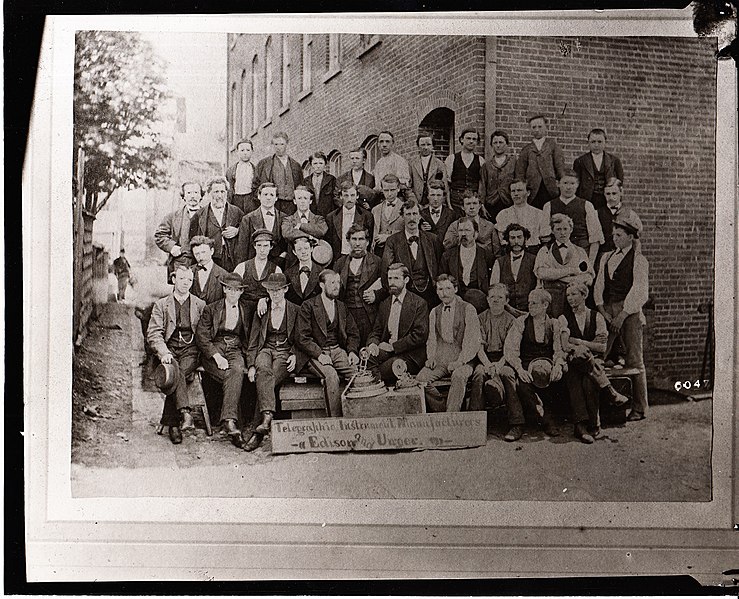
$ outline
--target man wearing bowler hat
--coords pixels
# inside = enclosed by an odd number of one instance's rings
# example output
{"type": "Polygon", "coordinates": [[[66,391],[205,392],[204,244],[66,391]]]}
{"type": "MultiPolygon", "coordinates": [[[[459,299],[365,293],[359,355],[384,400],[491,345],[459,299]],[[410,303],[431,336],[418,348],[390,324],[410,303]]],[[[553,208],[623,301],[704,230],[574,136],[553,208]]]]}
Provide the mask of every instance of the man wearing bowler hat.
{"type": "Polygon", "coordinates": [[[500,373],[506,393],[510,429],[503,439],[507,441],[515,441],[521,438],[525,421],[524,409],[528,409],[539,422],[547,436],[559,436],[550,417],[545,413],[542,398],[546,393],[551,384],[561,379],[566,361],[561,345],[561,326],[558,320],[546,316],[551,297],[550,293],[543,289],[535,289],[529,293],[529,313],[516,319],[507,334],[503,349],[505,360],[512,370],[505,369],[500,373]]]}
{"type": "Polygon", "coordinates": [[[643,336],[642,327],[646,322],[642,309],[648,298],[648,286],[649,266],[646,258],[633,247],[639,234],[640,223],[634,211],[622,212],[614,219],[612,236],[616,249],[603,255],[600,262],[598,275],[594,288],[594,298],[597,309],[607,322],[609,334],[605,356],[607,356],[617,337],[622,337],[626,350],[626,367],[638,369],[639,373],[635,379],[632,408],[626,419],[630,421],[644,420],[648,410],[647,381],[643,357],[643,336]]]}
{"type": "Polygon", "coordinates": [[[162,364],[157,370],[157,381],[166,396],[160,424],[169,428],[169,438],[173,444],[180,444],[182,440],[181,428],[191,428],[193,425],[187,389],[187,385],[199,363],[199,351],[195,342],[194,333],[206,304],[189,292],[193,282],[194,274],[187,266],[179,264],[172,275],[174,287],[173,292],[167,296],[158,300],[154,304],[147,332],[147,340],[162,364]]]}
{"type": "Polygon", "coordinates": [[[196,329],[196,342],[202,354],[202,366],[207,373],[222,385],[223,393],[223,403],[221,416],[225,431],[234,445],[241,447],[244,442],[237,427],[239,402],[245,368],[244,358],[249,338],[249,324],[244,307],[239,301],[244,287],[242,277],[235,273],[228,273],[220,279],[224,292],[224,298],[206,306],[196,329]]]}
{"type": "Polygon", "coordinates": [[[276,388],[292,373],[299,373],[308,358],[295,346],[295,325],[299,307],[285,299],[289,285],[284,273],[272,273],[263,284],[269,294],[270,300],[269,310],[262,316],[255,314],[252,322],[248,349],[246,355],[248,370],[247,376],[250,382],[256,382],[258,407],[263,419],[243,448],[247,451],[252,451],[260,445],[264,436],[269,433],[272,419],[276,408],[276,388]]]}

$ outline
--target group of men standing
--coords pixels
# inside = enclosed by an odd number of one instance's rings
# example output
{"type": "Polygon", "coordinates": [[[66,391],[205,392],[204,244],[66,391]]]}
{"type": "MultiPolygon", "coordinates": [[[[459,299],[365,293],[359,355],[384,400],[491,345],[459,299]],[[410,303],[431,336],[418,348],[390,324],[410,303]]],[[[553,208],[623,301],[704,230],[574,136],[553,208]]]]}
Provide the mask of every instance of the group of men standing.
{"type": "Polygon", "coordinates": [[[642,420],[647,412],[646,377],[642,353],[642,308],[648,297],[648,265],[638,241],[643,231],[638,215],[621,203],[623,172],[620,159],[604,151],[605,131],[594,128],[588,135],[590,150],[566,170],[560,146],[547,135],[547,119],[538,115],[529,119],[533,138],[514,159],[506,132],[494,131],[490,139],[494,155],[488,162],[475,153],[478,132],[466,128],[459,137],[462,149],[442,162],[433,155],[433,135],[421,133],[417,138],[418,156],[408,161],[393,151],[394,136],[386,130],[377,137],[381,154],[372,174],[364,169],[366,153],[361,147],[350,153],[352,168],[337,179],[325,171],[327,159],[321,151],[310,156],[311,173],[304,177],[299,164],[287,154],[288,135],[273,135],[274,154],[253,166],[251,140],[238,143],[239,160],[224,176],[211,179],[203,190],[198,182],[182,183],[183,207],[169,215],[155,233],[156,244],[168,254],[168,277],[174,284],[173,294],[155,303],[147,338],[163,364],[179,363],[178,382],[168,391],[161,423],[169,426],[172,443],[182,442],[181,428],[192,425],[185,387],[198,363],[223,389],[222,425],[234,444],[251,451],[260,445],[277,408],[275,389],[291,374],[311,372],[324,378],[329,415],[341,416],[341,386],[357,371],[359,348],[367,347],[371,367],[386,384],[394,384],[393,363],[400,359],[425,387],[429,411],[460,411],[497,404],[508,406],[508,442],[522,437],[524,422],[539,423],[549,435],[559,434],[549,415],[549,396],[566,388],[578,438],[589,444],[599,435],[598,399],[602,390],[617,405],[628,401],[611,386],[603,368],[603,359],[624,354],[626,366],[638,369],[629,420],[642,420]],[[261,420],[245,441],[240,430],[238,408],[244,377],[255,386],[261,420]],[[451,385],[445,398],[437,389],[437,382],[448,377],[451,385]]]}

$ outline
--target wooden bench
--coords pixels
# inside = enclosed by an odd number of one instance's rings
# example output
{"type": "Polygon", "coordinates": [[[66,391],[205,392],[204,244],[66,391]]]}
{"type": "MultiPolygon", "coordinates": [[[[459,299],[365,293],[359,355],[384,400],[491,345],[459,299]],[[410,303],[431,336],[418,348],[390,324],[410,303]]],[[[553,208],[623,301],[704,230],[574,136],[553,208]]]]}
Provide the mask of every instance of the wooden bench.
{"type": "Polygon", "coordinates": [[[281,411],[289,413],[291,419],[325,418],[329,415],[326,406],[325,385],[322,378],[312,375],[293,376],[279,387],[279,402],[281,411]]]}

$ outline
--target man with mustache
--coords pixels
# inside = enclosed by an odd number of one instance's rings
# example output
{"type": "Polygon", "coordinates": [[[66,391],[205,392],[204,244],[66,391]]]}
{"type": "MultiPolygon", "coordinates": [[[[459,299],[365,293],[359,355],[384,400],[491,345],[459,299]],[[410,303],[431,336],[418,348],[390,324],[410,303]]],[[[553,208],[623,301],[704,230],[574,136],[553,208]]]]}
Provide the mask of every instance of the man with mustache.
{"type": "Polygon", "coordinates": [[[333,211],[327,216],[328,230],[326,239],[332,248],[335,260],[340,256],[350,254],[351,248],[347,235],[351,226],[356,224],[367,230],[369,236],[368,240],[371,244],[375,222],[372,213],[358,204],[358,188],[353,182],[345,181],[340,184],[340,195],[343,206],[333,211]]]}
{"type": "Polygon", "coordinates": [[[421,209],[421,221],[420,226],[422,230],[436,235],[439,240],[443,240],[450,225],[457,220],[458,214],[451,207],[448,203],[446,186],[443,182],[434,180],[428,183],[428,189],[427,196],[429,204],[421,209]]]}
{"type": "Polygon", "coordinates": [[[504,230],[503,239],[509,250],[504,256],[495,261],[491,273],[490,284],[504,283],[508,289],[508,304],[514,316],[519,316],[528,311],[528,295],[537,286],[537,279],[534,273],[535,256],[529,252],[525,251],[524,247],[530,235],[526,227],[513,221],[504,230]]]}
{"type": "Polygon", "coordinates": [[[189,245],[190,225],[192,220],[199,211],[203,192],[199,183],[194,181],[186,181],[181,185],[180,196],[184,203],[182,207],[168,214],[158,227],[154,234],[154,240],[158,248],[167,253],[167,281],[171,281],[171,277],[176,266],[180,264],[189,267],[193,262],[189,245]]]}

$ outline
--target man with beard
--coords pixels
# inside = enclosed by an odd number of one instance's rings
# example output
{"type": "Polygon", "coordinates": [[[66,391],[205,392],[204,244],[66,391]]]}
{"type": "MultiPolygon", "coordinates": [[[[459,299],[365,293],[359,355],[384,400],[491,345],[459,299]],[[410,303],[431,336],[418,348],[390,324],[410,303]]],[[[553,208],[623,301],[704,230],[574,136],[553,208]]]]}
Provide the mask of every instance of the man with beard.
{"type": "Polygon", "coordinates": [[[230,188],[228,202],[239,208],[246,214],[257,208],[257,204],[254,198],[256,167],[251,161],[251,157],[253,152],[253,144],[251,140],[247,139],[242,139],[237,145],[238,161],[227,169],[226,176],[230,188]]]}
{"type": "Polygon", "coordinates": [[[439,272],[439,263],[441,255],[441,244],[435,235],[419,230],[420,213],[418,204],[412,199],[402,204],[401,211],[403,230],[392,235],[388,239],[382,259],[382,267],[383,285],[387,290],[387,272],[389,265],[398,262],[404,264],[409,271],[411,279],[408,289],[425,299],[429,306],[437,305],[438,299],[434,285],[435,278],[439,272]]]}
{"type": "Polygon", "coordinates": [[[342,415],[341,400],[341,379],[346,383],[357,371],[359,343],[359,333],[353,318],[343,302],[339,301],[340,278],[337,272],[327,269],[321,272],[319,279],[321,294],[304,302],[300,309],[297,322],[296,347],[309,357],[311,366],[324,378],[330,417],[338,417],[342,415]]]}
{"type": "Polygon", "coordinates": [[[255,187],[261,187],[262,183],[271,182],[276,187],[276,209],[285,214],[291,214],[296,210],[293,203],[294,191],[303,179],[303,173],[300,164],[287,154],[287,148],[289,141],[288,135],[283,132],[275,132],[272,137],[272,143],[274,154],[259,161],[257,165],[255,187]]]}
{"type": "Polygon", "coordinates": [[[431,383],[448,376],[452,377],[446,403],[432,390],[426,388],[426,401],[430,411],[460,412],[462,407],[467,382],[473,372],[472,361],[475,357],[481,344],[480,324],[475,308],[457,295],[457,282],[451,275],[441,274],[436,280],[435,288],[441,303],[431,310],[429,317],[429,331],[426,352],[426,363],[417,376],[417,381],[421,383],[431,383]]]}
{"type": "Polygon", "coordinates": [[[208,304],[212,303],[223,298],[223,289],[221,283],[222,278],[228,272],[213,262],[214,246],[214,240],[205,236],[195,236],[190,239],[190,250],[196,263],[192,268],[194,275],[194,280],[191,293],[208,304]]]}
{"type": "Polygon", "coordinates": [[[340,256],[334,265],[334,270],[339,273],[341,280],[341,289],[340,298],[346,305],[359,329],[360,347],[364,347],[375,321],[376,311],[376,305],[387,295],[381,284],[381,259],[368,251],[369,240],[367,231],[360,225],[354,224],[349,229],[346,236],[351,248],[350,254],[340,256]]]}
{"type": "Polygon", "coordinates": [[[203,206],[191,220],[190,233],[190,238],[200,235],[210,237],[214,242],[214,250],[213,259],[215,263],[230,272],[238,262],[235,252],[239,234],[239,227],[244,213],[237,207],[227,203],[229,185],[225,177],[219,176],[207,181],[206,190],[210,200],[207,205],[203,206]]]}
{"type": "Polygon", "coordinates": [[[462,147],[460,151],[448,157],[445,161],[450,190],[451,207],[461,213],[464,208],[464,198],[467,192],[479,193],[481,171],[485,162],[482,156],[477,155],[474,151],[479,141],[479,137],[476,129],[464,129],[459,136],[459,141],[462,147]]]}
{"type": "Polygon", "coordinates": [[[194,276],[192,271],[184,265],[178,265],[173,274],[174,289],[171,294],[156,301],[153,307],[146,338],[162,364],[175,364],[177,376],[173,389],[166,395],[160,424],[169,427],[169,438],[173,444],[180,444],[182,440],[181,428],[193,428],[187,384],[192,381],[193,374],[199,363],[199,353],[194,337],[194,333],[206,304],[190,293],[194,276]]]}
{"type": "Polygon", "coordinates": [[[297,262],[287,267],[285,273],[290,286],[286,296],[289,301],[299,306],[307,299],[314,297],[320,293],[319,276],[323,268],[312,260],[312,245],[310,239],[305,235],[294,240],[293,247],[297,262]]]}
{"type": "Polygon", "coordinates": [[[433,141],[431,133],[421,133],[417,138],[417,144],[419,151],[419,156],[412,159],[409,164],[410,174],[410,185],[420,205],[424,206],[428,204],[428,186],[431,181],[436,181],[445,182],[447,178],[446,168],[443,162],[434,155],[433,141]]]}
{"type": "Polygon", "coordinates": [[[528,229],[521,224],[513,222],[508,225],[503,234],[503,238],[510,251],[495,262],[491,271],[490,284],[504,283],[508,290],[508,304],[515,316],[519,316],[528,311],[528,294],[537,286],[537,280],[534,272],[535,256],[528,252],[524,251],[524,246],[530,235],[528,229]]]}
{"type": "Polygon", "coordinates": [[[456,212],[452,210],[447,200],[446,186],[443,182],[434,180],[428,183],[428,206],[421,209],[421,222],[420,226],[422,230],[436,235],[439,240],[443,240],[450,225],[457,220],[458,216],[456,212]]]}
{"type": "Polygon", "coordinates": [[[473,218],[464,217],[458,221],[457,233],[459,238],[459,244],[446,250],[442,256],[440,266],[440,272],[450,274],[459,282],[459,293],[462,298],[473,305],[479,313],[487,308],[487,295],[489,283],[489,274],[493,266],[495,259],[489,250],[476,242],[478,238],[478,224],[473,218]]]}
{"type": "MultiPolygon", "coordinates": [[[[467,192],[463,200],[464,214],[467,218],[472,219],[477,223],[478,233],[477,243],[481,246],[487,249],[496,257],[501,255],[501,247],[499,237],[493,223],[485,219],[480,215],[481,205],[480,199],[475,192],[467,192]]],[[[461,220],[457,220],[449,226],[443,239],[443,244],[445,250],[459,244],[459,237],[457,229],[461,220]]]]}
{"type": "Polygon", "coordinates": [[[332,247],[334,259],[349,254],[351,250],[347,235],[351,226],[356,224],[366,229],[371,241],[374,228],[374,219],[371,212],[358,205],[358,192],[357,187],[353,182],[343,181],[340,186],[340,193],[343,206],[331,212],[327,217],[328,229],[326,239],[332,247]]]}
{"type": "Polygon", "coordinates": [[[157,228],[154,234],[154,240],[158,248],[167,253],[167,282],[171,281],[171,277],[177,265],[182,265],[189,267],[193,262],[189,246],[190,224],[200,208],[200,204],[203,194],[200,183],[192,181],[187,181],[182,184],[180,194],[184,203],[182,207],[168,214],[157,228]]]}
{"type": "Polygon", "coordinates": [[[406,288],[410,280],[410,274],[407,267],[400,263],[394,263],[388,266],[387,276],[390,295],[380,304],[371,334],[367,340],[367,346],[370,356],[369,367],[378,373],[381,379],[388,385],[394,384],[396,378],[391,367],[396,359],[401,359],[406,363],[408,373],[417,374],[426,362],[426,342],[428,335],[428,307],[425,301],[413,293],[408,293],[406,288]]]}

